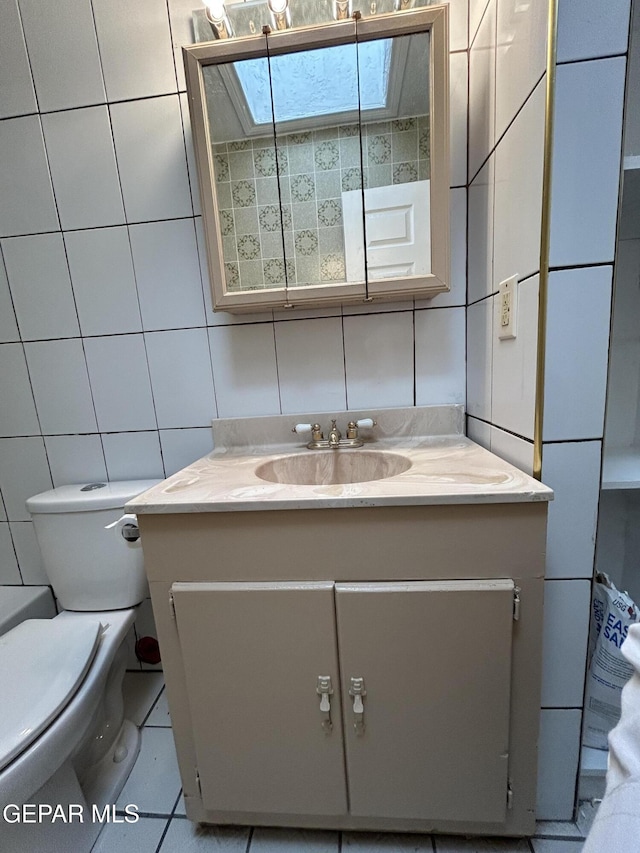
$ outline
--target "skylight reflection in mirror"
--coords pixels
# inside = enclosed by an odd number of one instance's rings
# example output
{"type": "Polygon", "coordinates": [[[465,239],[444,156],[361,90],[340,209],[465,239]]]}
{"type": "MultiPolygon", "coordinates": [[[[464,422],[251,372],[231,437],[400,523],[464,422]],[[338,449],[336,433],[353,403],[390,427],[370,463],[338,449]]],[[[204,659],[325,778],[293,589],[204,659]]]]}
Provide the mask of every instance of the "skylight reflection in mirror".
{"type": "MultiPolygon", "coordinates": [[[[280,56],[277,63],[272,63],[274,110],[279,122],[295,121],[300,119],[339,115],[352,111],[358,99],[357,55],[350,44],[280,56]]],[[[362,73],[366,72],[368,79],[375,82],[368,86],[360,107],[362,111],[381,109],[388,107],[392,46],[390,39],[367,42],[361,45],[359,59],[362,73]]],[[[270,124],[272,119],[268,69],[263,60],[250,60],[233,64],[253,121],[256,126],[270,124]]]]}

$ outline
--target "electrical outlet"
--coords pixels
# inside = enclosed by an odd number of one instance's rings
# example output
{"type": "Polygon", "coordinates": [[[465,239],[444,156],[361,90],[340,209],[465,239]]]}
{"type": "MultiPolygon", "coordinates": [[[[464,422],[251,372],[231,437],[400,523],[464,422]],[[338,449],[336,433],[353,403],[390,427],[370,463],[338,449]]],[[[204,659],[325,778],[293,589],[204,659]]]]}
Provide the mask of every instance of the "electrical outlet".
{"type": "Polygon", "coordinates": [[[500,283],[498,287],[498,325],[497,334],[499,340],[511,340],[516,338],[517,304],[517,274],[500,283]]]}

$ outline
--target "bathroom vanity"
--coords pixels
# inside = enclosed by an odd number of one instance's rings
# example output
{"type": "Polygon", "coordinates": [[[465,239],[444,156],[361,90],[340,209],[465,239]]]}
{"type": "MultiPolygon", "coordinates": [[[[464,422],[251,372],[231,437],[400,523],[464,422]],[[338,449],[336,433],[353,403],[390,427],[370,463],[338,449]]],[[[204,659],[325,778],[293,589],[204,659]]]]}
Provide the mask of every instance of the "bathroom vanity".
{"type": "MultiPolygon", "coordinates": [[[[129,503],[127,509],[138,514],[188,815],[199,822],[327,828],[518,835],[534,832],[545,537],[549,489],[463,437],[460,406],[361,413],[378,419],[363,449],[309,450],[290,432],[295,417],[214,422],[215,451],[129,503]],[[372,454],[370,462],[335,463],[344,454],[372,454]]],[[[315,418],[328,426],[326,414],[315,418]]]]}

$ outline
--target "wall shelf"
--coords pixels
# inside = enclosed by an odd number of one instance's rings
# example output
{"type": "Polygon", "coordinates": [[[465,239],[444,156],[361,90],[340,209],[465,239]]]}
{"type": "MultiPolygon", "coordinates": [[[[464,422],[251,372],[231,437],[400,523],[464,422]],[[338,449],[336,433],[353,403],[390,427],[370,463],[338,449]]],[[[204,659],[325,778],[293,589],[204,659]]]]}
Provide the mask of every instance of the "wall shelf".
{"type": "Polygon", "coordinates": [[[623,448],[617,448],[605,451],[603,464],[602,485],[602,490],[615,490],[640,489],[640,445],[623,448]]]}

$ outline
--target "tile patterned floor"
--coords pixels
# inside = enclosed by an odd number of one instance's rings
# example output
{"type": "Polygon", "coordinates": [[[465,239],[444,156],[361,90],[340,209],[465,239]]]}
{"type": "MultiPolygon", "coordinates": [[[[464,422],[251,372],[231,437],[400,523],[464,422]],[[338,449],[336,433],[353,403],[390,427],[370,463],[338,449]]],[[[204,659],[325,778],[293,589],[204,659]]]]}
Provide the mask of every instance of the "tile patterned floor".
{"type": "Polygon", "coordinates": [[[358,833],[234,827],[198,827],[186,819],[166,697],[161,672],[138,672],[125,675],[125,714],[143,729],[140,756],[116,804],[121,808],[129,802],[138,805],[141,816],[137,824],[106,824],[93,849],[93,853],[236,853],[581,853],[584,839],[578,827],[571,823],[539,822],[536,837],[528,840],[469,838],[371,833],[358,833]]]}

